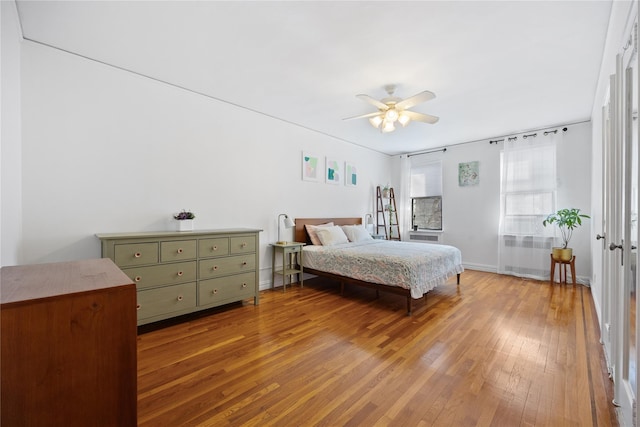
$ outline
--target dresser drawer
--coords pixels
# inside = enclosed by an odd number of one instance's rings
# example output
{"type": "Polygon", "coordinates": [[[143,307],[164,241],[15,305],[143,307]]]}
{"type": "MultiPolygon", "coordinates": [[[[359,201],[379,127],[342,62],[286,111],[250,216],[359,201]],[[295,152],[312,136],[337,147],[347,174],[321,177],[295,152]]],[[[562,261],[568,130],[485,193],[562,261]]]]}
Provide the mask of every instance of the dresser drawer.
{"type": "Polygon", "coordinates": [[[229,237],[220,238],[202,239],[198,241],[198,256],[201,258],[223,256],[229,255],[229,237]]]}
{"type": "Polygon", "coordinates": [[[255,255],[251,254],[252,255],[240,255],[223,258],[217,258],[201,260],[199,262],[199,278],[201,279],[228,275],[251,271],[254,271],[256,267],[255,262],[255,255]]]}
{"type": "Polygon", "coordinates": [[[229,300],[238,300],[248,298],[255,295],[256,276],[256,272],[250,272],[236,275],[200,281],[198,293],[198,304],[202,306],[219,304],[229,300]]]}
{"type": "Polygon", "coordinates": [[[282,249],[283,254],[286,255],[302,252],[302,245],[295,245],[297,246],[286,247],[282,249]]]}
{"type": "Polygon", "coordinates": [[[126,268],[121,270],[133,280],[138,290],[153,286],[166,285],[195,281],[197,278],[197,268],[196,261],[175,263],[141,267],[126,268]]]}
{"type": "Polygon", "coordinates": [[[152,242],[150,243],[140,243],[120,244],[116,244],[114,250],[114,262],[120,267],[134,266],[138,265],[153,264],[158,262],[158,242],[152,242]]]}
{"type": "Polygon", "coordinates": [[[230,250],[231,254],[255,253],[256,249],[256,239],[254,235],[250,236],[246,236],[230,237],[230,250]]]}
{"type": "Polygon", "coordinates": [[[137,307],[138,321],[144,319],[175,312],[183,311],[192,309],[196,307],[196,282],[151,289],[137,292],[137,307]]]}
{"type": "Polygon", "coordinates": [[[160,256],[161,262],[168,262],[195,259],[197,255],[197,246],[196,240],[187,240],[183,241],[166,241],[160,243],[160,256]]]}

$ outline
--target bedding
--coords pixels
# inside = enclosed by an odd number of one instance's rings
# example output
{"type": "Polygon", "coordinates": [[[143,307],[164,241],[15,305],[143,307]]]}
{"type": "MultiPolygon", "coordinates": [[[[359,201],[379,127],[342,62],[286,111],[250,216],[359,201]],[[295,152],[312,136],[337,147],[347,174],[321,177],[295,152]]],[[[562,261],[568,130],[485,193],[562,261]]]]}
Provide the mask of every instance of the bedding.
{"type": "Polygon", "coordinates": [[[314,225],[308,224],[305,226],[307,233],[311,243],[314,245],[320,245],[322,244],[319,239],[317,235],[317,230],[323,227],[333,227],[335,223],[331,222],[326,223],[318,225],[314,225]]]}
{"type": "Polygon", "coordinates": [[[325,227],[317,229],[317,236],[323,246],[332,246],[340,244],[348,243],[349,240],[344,232],[341,227],[334,226],[332,227],[325,227]]]}
{"type": "Polygon", "coordinates": [[[374,240],[369,233],[363,225],[343,225],[341,227],[350,242],[355,242],[367,240],[374,240]]]}
{"type": "Polygon", "coordinates": [[[437,286],[445,283],[448,278],[463,272],[461,251],[453,246],[380,240],[373,239],[325,246],[312,245],[304,247],[304,268],[316,270],[350,278],[369,283],[403,288],[408,290],[412,298],[419,299],[427,292],[437,286]]]}

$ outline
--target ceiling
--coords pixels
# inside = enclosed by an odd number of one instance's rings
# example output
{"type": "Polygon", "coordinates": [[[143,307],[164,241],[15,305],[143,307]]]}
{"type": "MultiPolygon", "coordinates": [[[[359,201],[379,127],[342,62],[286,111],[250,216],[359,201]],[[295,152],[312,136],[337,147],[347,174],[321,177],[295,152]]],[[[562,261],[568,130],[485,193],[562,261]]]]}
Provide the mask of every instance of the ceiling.
{"type": "Polygon", "coordinates": [[[25,38],[157,79],[351,143],[392,155],[588,120],[591,114],[611,8],[611,1],[308,1],[304,2],[134,1],[16,1],[25,38]],[[389,134],[382,134],[365,119],[346,121],[342,118],[373,112],[375,108],[354,96],[363,93],[379,99],[385,96],[384,85],[397,84],[396,96],[405,98],[427,89],[435,93],[437,98],[411,109],[441,117],[435,125],[414,122],[389,134]]]}

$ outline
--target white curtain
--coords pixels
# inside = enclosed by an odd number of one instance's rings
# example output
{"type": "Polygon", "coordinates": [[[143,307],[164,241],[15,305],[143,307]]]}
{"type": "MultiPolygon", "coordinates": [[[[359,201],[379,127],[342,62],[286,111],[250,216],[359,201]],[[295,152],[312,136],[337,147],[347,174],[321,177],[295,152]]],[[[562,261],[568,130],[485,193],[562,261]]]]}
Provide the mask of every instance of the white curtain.
{"type": "Polygon", "coordinates": [[[411,205],[409,195],[410,191],[411,169],[411,161],[408,155],[401,155],[401,196],[399,200],[398,210],[400,227],[400,233],[402,240],[408,240],[407,233],[410,228],[411,210],[411,205]]]}
{"type": "Polygon", "coordinates": [[[549,280],[551,247],[555,246],[555,227],[543,227],[542,223],[547,215],[556,211],[556,145],[562,138],[562,130],[546,135],[539,131],[536,137],[520,135],[515,138],[505,138],[501,164],[501,200],[499,238],[498,269],[499,273],[544,280],[549,280]]]}

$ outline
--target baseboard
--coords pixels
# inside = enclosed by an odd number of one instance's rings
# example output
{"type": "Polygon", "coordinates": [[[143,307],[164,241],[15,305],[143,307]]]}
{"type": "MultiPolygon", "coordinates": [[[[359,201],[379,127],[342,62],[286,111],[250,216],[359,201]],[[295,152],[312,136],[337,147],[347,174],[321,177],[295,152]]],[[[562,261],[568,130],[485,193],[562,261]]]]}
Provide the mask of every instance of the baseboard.
{"type": "Polygon", "coordinates": [[[497,267],[495,266],[481,264],[469,263],[463,263],[463,267],[466,269],[478,271],[482,271],[492,273],[497,273],[497,267]]]}

